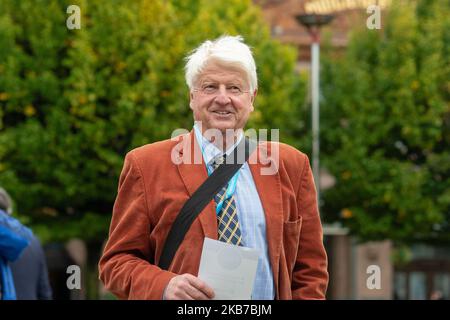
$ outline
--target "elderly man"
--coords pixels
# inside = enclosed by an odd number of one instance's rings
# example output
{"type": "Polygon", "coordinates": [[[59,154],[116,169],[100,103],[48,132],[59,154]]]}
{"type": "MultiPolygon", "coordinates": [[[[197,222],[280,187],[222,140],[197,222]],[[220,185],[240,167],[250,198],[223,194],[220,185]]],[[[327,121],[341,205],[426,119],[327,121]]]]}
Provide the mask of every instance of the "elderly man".
{"type": "Polygon", "coordinates": [[[143,146],[128,153],[122,170],[107,243],[99,263],[100,278],[111,292],[123,299],[212,299],[216,295],[211,287],[197,277],[205,237],[240,246],[258,249],[260,253],[251,298],[256,299],[324,299],[328,281],[327,259],[322,240],[322,229],[317,206],[315,188],[307,156],[289,145],[273,142],[259,142],[251,155],[252,160],[263,153],[262,161],[246,161],[239,169],[210,200],[187,228],[186,233],[166,267],[161,267],[161,261],[170,232],[185,204],[197,191],[207,193],[202,185],[228,156],[244,141],[243,130],[254,107],[257,90],[256,66],[251,52],[241,37],[224,36],[216,40],[203,42],[186,60],[186,81],[190,91],[190,104],[195,122],[193,130],[179,137],[143,146]],[[274,163],[276,170],[268,174],[262,169],[274,163]],[[201,154],[199,161],[190,161],[195,154],[201,154]]]}

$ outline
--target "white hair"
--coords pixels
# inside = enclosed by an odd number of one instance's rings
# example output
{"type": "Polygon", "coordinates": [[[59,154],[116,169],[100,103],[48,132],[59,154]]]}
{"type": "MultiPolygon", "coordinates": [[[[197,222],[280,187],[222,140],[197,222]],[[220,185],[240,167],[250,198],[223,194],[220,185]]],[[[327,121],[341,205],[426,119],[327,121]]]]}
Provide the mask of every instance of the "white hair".
{"type": "Polygon", "coordinates": [[[213,41],[208,40],[204,42],[190,53],[190,55],[186,57],[187,62],[185,66],[185,74],[186,82],[190,90],[192,90],[196,81],[199,76],[210,62],[215,62],[224,65],[240,69],[247,75],[247,79],[250,90],[252,93],[257,87],[257,81],[256,66],[250,47],[243,42],[243,37],[239,35],[237,36],[223,36],[213,41]]]}
{"type": "Polygon", "coordinates": [[[11,198],[6,190],[1,187],[0,188],[0,209],[6,212],[11,215],[12,213],[12,202],[11,198]]]}

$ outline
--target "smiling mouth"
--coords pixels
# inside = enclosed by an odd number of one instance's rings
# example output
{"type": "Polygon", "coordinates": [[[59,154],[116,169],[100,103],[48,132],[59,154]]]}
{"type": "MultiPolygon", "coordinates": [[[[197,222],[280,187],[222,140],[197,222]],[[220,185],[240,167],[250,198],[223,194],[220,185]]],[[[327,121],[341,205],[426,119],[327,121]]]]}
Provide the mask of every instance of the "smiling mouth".
{"type": "Polygon", "coordinates": [[[225,111],[213,111],[213,113],[220,115],[229,115],[233,113],[226,111],[225,111]]]}

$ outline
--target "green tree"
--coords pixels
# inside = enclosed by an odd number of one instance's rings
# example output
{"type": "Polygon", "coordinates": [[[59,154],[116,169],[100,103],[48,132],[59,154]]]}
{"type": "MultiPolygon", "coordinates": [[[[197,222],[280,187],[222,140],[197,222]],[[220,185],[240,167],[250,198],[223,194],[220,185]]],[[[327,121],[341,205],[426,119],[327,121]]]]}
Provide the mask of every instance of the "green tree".
{"type": "Polygon", "coordinates": [[[344,223],[363,240],[390,238],[400,242],[427,241],[450,243],[450,110],[449,106],[450,90],[450,39],[449,2],[444,0],[411,1],[397,3],[390,9],[384,26],[380,31],[364,29],[357,31],[352,38],[345,56],[340,60],[325,59],[323,69],[323,93],[321,145],[322,162],[336,178],[336,186],[324,193],[324,210],[329,221],[344,219],[344,223]]]}
{"type": "Polygon", "coordinates": [[[241,34],[253,48],[257,62],[260,87],[254,114],[249,125],[255,128],[280,128],[282,140],[299,144],[295,138],[303,129],[298,106],[305,91],[304,83],[294,72],[296,51],[273,40],[259,10],[250,0],[211,1],[206,0],[72,1],[1,0],[0,5],[0,184],[9,190],[16,201],[18,213],[33,226],[43,240],[62,240],[72,237],[80,237],[86,240],[101,241],[106,238],[119,175],[125,153],[134,147],[169,137],[175,128],[192,128],[192,116],[188,104],[188,91],[184,81],[184,56],[204,40],[224,34],[241,34]],[[81,8],[81,30],[66,29],[67,8],[72,3],[81,8]]]}

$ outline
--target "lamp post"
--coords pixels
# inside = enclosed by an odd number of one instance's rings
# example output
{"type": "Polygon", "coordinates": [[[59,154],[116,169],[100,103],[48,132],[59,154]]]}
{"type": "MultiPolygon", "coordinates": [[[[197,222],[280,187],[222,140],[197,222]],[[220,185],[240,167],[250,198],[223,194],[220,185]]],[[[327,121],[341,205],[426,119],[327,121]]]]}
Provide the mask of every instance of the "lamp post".
{"type": "Polygon", "coordinates": [[[297,16],[296,17],[297,21],[306,27],[312,39],[311,48],[311,87],[312,109],[312,134],[313,138],[312,159],[312,169],[317,192],[317,198],[318,206],[320,206],[320,178],[319,155],[320,151],[319,128],[319,98],[320,86],[319,77],[320,33],[320,27],[331,22],[334,17],[332,15],[316,14],[302,14],[297,16]]]}

